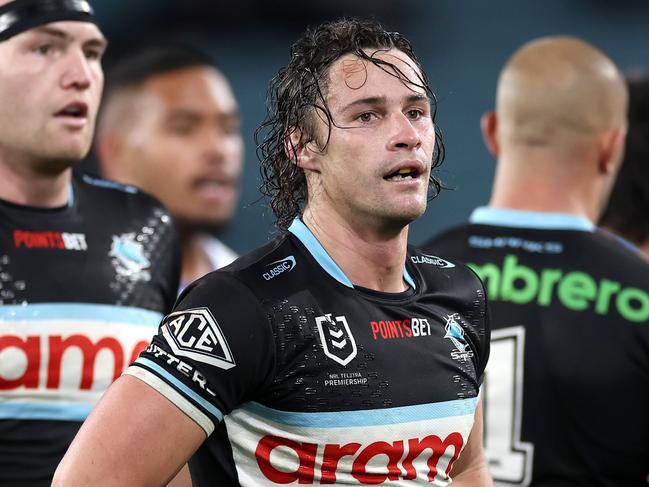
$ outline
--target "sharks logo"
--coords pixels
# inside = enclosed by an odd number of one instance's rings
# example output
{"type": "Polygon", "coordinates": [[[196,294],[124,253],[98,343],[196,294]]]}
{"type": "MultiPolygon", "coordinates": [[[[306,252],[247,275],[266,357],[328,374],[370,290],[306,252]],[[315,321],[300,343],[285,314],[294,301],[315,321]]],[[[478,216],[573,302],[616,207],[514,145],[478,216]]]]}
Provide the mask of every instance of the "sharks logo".
{"type": "Polygon", "coordinates": [[[125,277],[133,281],[149,281],[151,277],[149,271],[147,270],[150,266],[150,261],[146,258],[142,244],[136,241],[135,233],[128,233],[120,235],[119,237],[114,234],[109,256],[113,258],[112,262],[118,275],[125,277]]]}
{"type": "Polygon", "coordinates": [[[446,317],[445,333],[444,338],[450,339],[456,349],[451,352],[451,357],[455,359],[460,359],[464,360],[473,357],[473,353],[469,347],[464,335],[464,330],[458,322],[460,318],[459,313],[455,313],[446,317]]]}

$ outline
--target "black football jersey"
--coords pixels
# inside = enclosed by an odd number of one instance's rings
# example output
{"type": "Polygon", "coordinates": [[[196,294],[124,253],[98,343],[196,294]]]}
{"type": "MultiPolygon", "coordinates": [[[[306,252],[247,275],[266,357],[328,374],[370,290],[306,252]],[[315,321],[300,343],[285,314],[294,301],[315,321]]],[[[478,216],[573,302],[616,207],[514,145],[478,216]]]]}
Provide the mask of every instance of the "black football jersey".
{"type": "Polygon", "coordinates": [[[49,486],[55,469],[80,425],[106,387],[117,378],[148,344],[158,328],[161,318],[173,307],[179,274],[179,253],[178,242],[169,215],[156,201],[132,188],[85,176],[74,176],[66,208],[40,209],[0,201],[0,486],[49,486]]]}
{"type": "Polygon", "coordinates": [[[491,359],[485,376],[484,393],[485,443],[490,469],[498,486],[562,487],[567,486],[638,487],[647,485],[645,478],[649,472],[649,265],[617,239],[595,228],[587,220],[569,215],[480,208],[472,214],[471,223],[447,231],[423,247],[431,254],[452,257],[468,263],[483,278],[489,299],[493,326],[491,359]]]}
{"type": "Polygon", "coordinates": [[[402,293],[382,293],[354,286],[299,218],[287,233],[223,269],[205,276],[183,292],[174,311],[164,319],[158,335],[127,372],[158,390],[203,428],[208,437],[189,464],[195,485],[246,486],[316,484],[355,485],[373,484],[408,485],[448,485],[450,469],[465,445],[472,427],[479,388],[488,356],[489,336],[484,289],[475,274],[464,266],[445,260],[429,258],[410,248],[403,274],[411,289],[402,293]]]}

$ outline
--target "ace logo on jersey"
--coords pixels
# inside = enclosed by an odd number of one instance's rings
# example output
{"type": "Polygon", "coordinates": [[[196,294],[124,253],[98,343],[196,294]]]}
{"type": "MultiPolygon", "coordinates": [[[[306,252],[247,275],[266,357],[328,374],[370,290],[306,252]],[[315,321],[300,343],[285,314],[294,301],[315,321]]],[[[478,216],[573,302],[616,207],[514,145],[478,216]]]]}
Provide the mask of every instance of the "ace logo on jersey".
{"type": "Polygon", "coordinates": [[[211,365],[227,370],[236,365],[228,344],[216,320],[207,308],[196,308],[169,314],[161,328],[164,337],[175,355],[188,357],[193,360],[211,365]]]}
{"type": "Polygon", "coordinates": [[[333,319],[330,313],[315,318],[316,323],[325,355],[343,366],[348,364],[357,354],[357,348],[345,316],[338,316],[333,319]]]}

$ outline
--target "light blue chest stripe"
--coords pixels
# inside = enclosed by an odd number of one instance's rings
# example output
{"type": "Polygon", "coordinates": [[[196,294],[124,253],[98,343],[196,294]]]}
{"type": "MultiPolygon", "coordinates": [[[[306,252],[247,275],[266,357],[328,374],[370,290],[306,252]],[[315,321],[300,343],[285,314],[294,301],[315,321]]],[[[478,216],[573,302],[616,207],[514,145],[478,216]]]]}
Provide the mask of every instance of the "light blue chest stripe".
{"type": "Polygon", "coordinates": [[[313,413],[280,411],[272,409],[255,402],[250,402],[243,405],[241,409],[271,421],[288,426],[322,428],[373,426],[378,425],[399,424],[411,422],[469,415],[474,414],[478,398],[469,399],[457,400],[428,404],[381,409],[356,411],[313,413]]]}
{"type": "Polygon", "coordinates": [[[92,409],[94,405],[83,405],[68,403],[58,401],[50,403],[0,403],[0,419],[32,419],[41,420],[84,421],[92,409]]]}
{"type": "Polygon", "coordinates": [[[68,208],[72,208],[74,205],[75,198],[74,191],[72,184],[71,183],[68,187],[68,202],[67,206],[68,208]]]}
{"type": "MultiPolygon", "coordinates": [[[[329,255],[324,248],[310,230],[302,221],[298,216],[293,221],[288,229],[292,233],[301,241],[323,269],[335,279],[347,287],[353,288],[352,282],[329,255]]],[[[416,289],[416,284],[404,265],[404,280],[414,289],[416,289]]]]}
{"type": "Polygon", "coordinates": [[[97,320],[150,327],[158,325],[163,317],[161,313],[141,308],[112,305],[80,303],[36,303],[24,305],[0,305],[0,321],[15,321],[24,320],[28,321],[51,320],[97,320]]]}
{"type": "Polygon", "coordinates": [[[185,395],[189,397],[199,404],[206,410],[210,412],[218,421],[222,420],[223,416],[222,412],[213,405],[201,397],[171,374],[160,366],[147,358],[140,357],[134,362],[137,364],[141,364],[153,370],[160,375],[163,380],[185,395]]]}
{"type": "Polygon", "coordinates": [[[479,207],[474,210],[469,219],[470,223],[513,227],[518,228],[527,228],[553,230],[576,230],[592,232],[595,230],[595,226],[587,219],[576,215],[560,213],[540,212],[525,211],[501,208],[479,207]]]}

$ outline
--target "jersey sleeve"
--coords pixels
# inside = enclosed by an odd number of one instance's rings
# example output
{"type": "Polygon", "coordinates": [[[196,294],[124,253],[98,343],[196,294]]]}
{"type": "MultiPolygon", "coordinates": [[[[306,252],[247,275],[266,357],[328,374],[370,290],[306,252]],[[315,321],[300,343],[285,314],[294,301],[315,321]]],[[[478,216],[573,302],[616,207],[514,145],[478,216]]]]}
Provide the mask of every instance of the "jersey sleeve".
{"type": "Polygon", "coordinates": [[[471,328],[469,332],[474,346],[477,351],[476,371],[478,384],[482,385],[485,370],[489,359],[490,351],[491,328],[489,307],[484,284],[474,271],[470,267],[466,266],[467,271],[471,274],[473,283],[472,286],[475,290],[475,297],[472,303],[473,309],[469,310],[467,314],[471,317],[471,328]]]}
{"type": "Polygon", "coordinates": [[[223,417],[249,398],[268,381],[274,367],[274,339],[267,316],[257,299],[245,285],[227,272],[214,272],[190,285],[179,298],[174,310],[163,319],[158,332],[149,346],[125,372],[143,381],[163,395],[197,423],[209,436],[223,417]]]}

